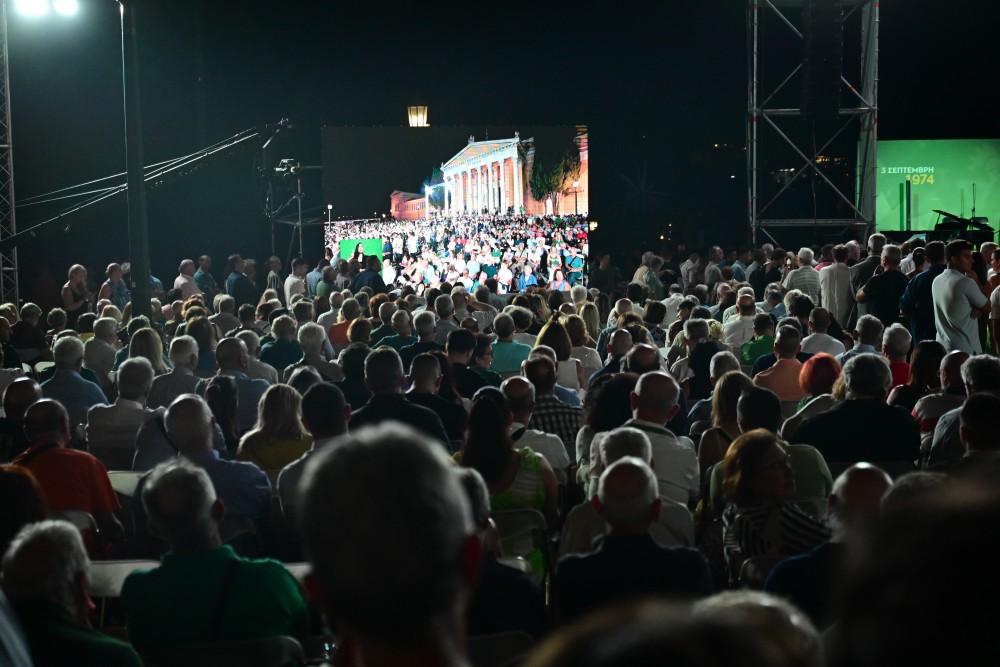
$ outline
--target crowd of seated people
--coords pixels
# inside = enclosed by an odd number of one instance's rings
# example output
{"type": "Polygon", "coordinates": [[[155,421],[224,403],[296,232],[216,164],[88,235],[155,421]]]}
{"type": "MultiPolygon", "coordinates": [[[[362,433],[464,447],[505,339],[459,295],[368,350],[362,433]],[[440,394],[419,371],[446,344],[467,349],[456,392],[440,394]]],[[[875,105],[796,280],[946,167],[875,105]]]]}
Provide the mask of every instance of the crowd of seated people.
{"type": "Polygon", "coordinates": [[[875,234],[864,258],[857,244],[832,247],[819,265],[811,249],[708,250],[681,263],[648,252],[628,283],[606,254],[593,269],[589,289],[579,282],[564,291],[533,285],[506,295],[494,278],[474,287],[442,281],[423,287],[339,282],[339,268],[326,265],[315,283],[297,258],[288,277],[271,261],[274,287],[257,294],[242,257],[230,256],[223,281],[212,278],[210,257],[181,262],[176,286],[149,316],[134,315],[121,265],[109,266],[107,289],[90,290],[81,266],[71,267],[62,309],[0,306],[0,342],[9,373],[0,421],[1,657],[15,664],[135,664],[169,646],[332,635],[338,664],[466,664],[465,640],[516,631],[539,643],[530,664],[644,664],[665,649],[710,656],[684,664],[763,660],[762,664],[873,664],[901,654],[924,664],[911,635],[925,626],[932,641],[972,644],[988,636],[969,599],[995,593],[985,562],[1000,516],[995,418],[1000,408],[1000,365],[992,325],[1000,280],[972,271],[972,247],[962,240],[901,249],[875,234]],[[86,605],[93,567],[126,559],[157,559],[161,565],[136,569],[122,586],[117,640],[90,627],[102,623],[86,605]],[[952,611],[946,623],[902,605],[903,592],[952,611]],[[590,655],[591,631],[623,639],[605,654],[590,655]],[[114,486],[121,473],[132,474],[134,490],[114,486]],[[708,639],[721,628],[731,635],[717,646],[708,639]],[[313,566],[308,576],[288,564],[304,560],[313,566]],[[919,249],[923,271],[907,266],[919,249]],[[960,568],[951,559],[963,553],[973,556],[960,568]]]}

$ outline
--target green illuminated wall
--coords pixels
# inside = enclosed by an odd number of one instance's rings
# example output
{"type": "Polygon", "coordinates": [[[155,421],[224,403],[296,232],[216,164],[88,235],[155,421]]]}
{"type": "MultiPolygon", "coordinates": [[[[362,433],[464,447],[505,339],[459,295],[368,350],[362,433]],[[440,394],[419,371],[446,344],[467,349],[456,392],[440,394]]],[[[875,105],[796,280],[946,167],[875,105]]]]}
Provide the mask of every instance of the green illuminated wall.
{"type": "Polygon", "coordinates": [[[996,229],[1000,224],[1000,140],[916,140],[912,141],[878,141],[876,223],[877,231],[896,231],[905,229],[904,189],[906,180],[911,180],[911,230],[932,230],[939,218],[933,209],[940,209],[967,218],[972,216],[973,198],[973,184],[976,184],[975,215],[988,217],[990,225],[996,229]]]}

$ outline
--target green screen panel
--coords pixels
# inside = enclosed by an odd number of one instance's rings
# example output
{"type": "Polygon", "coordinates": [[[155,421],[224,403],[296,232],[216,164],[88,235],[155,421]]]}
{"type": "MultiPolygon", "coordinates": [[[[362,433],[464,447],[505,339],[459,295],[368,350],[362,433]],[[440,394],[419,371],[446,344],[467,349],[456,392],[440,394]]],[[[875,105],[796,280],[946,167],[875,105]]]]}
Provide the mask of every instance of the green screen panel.
{"type": "Polygon", "coordinates": [[[973,214],[973,185],[975,185],[975,216],[987,216],[995,229],[1000,218],[1000,140],[895,140],[878,142],[876,222],[877,231],[905,231],[905,184],[908,179],[911,183],[911,229],[915,231],[932,230],[938,219],[935,208],[969,219],[973,214]]]}
{"type": "Polygon", "coordinates": [[[382,238],[377,238],[373,239],[345,239],[340,241],[339,253],[339,257],[343,259],[350,260],[354,254],[358,244],[361,244],[363,253],[366,256],[376,255],[381,261],[384,243],[382,238]]]}

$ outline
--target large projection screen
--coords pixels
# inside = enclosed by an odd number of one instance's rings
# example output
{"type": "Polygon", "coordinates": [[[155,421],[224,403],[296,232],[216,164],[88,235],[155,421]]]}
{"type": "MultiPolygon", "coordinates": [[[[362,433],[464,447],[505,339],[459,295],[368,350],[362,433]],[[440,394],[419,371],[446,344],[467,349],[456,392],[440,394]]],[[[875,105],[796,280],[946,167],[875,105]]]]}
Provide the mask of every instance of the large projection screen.
{"type": "Polygon", "coordinates": [[[876,222],[877,231],[905,231],[905,187],[908,180],[911,185],[910,206],[912,231],[933,230],[939,216],[934,210],[938,209],[964,218],[987,217],[995,229],[1000,218],[1000,140],[892,140],[878,142],[876,222]]]}

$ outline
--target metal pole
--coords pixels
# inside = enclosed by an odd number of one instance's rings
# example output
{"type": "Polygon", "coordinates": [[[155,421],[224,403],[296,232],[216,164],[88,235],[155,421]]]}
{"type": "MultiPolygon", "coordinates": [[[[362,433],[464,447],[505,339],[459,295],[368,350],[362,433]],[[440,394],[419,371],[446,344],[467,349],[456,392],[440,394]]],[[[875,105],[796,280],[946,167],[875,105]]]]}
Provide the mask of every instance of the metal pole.
{"type": "Polygon", "coordinates": [[[138,69],[136,14],[137,0],[119,0],[122,31],[122,55],[126,149],[128,209],[129,255],[131,266],[130,274],[133,316],[139,315],[150,316],[150,270],[147,214],[144,175],[144,166],[138,69]]]}
{"type": "MultiPolygon", "coordinates": [[[[0,141],[0,240],[4,240],[17,234],[15,215],[14,179],[10,92],[9,59],[7,40],[6,0],[0,0],[0,57],[3,61],[0,65],[0,141]]],[[[16,246],[0,251],[0,298],[19,306],[18,254],[16,246]]]]}
{"type": "Polygon", "coordinates": [[[758,53],[759,35],[759,20],[760,6],[756,0],[751,0],[750,10],[752,14],[752,64],[750,102],[751,143],[750,158],[750,179],[751,183],[750,204],[751,242],[756,247],[759,226],[758,213],[758,117],[759,57],[758,53]]]}

